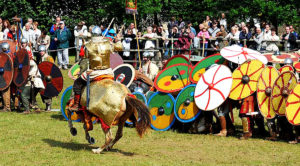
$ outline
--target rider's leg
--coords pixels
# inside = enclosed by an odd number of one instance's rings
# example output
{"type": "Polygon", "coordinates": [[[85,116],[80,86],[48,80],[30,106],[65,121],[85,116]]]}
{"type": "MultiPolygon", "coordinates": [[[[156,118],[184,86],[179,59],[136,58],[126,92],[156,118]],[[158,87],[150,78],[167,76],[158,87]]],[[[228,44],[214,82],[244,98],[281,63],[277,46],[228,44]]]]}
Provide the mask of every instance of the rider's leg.
{"type": "Polygon", "coordinates": [[[84,80],[81,77],[77,78],[74,82],[73,86],[74,96],[74,104],[70,107],[69,108],[70,111],[78,111],[80,101],[81,97],[81,92],[84,86],[86,86],[86,81],[84,80]]]}

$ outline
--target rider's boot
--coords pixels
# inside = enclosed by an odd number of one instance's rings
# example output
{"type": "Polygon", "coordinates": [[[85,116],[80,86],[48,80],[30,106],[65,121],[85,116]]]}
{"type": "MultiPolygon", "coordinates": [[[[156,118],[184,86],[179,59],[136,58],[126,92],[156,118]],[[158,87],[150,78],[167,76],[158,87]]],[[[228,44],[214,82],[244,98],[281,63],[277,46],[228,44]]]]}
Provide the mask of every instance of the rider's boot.
{"type": "Polygon", "coordinates": [[[74,102],[72,106],[70,107],[69,108],[70,111],[78,111],[79,107],[80,99],[80,95],[75,95],[74,98],[74,102]]]}

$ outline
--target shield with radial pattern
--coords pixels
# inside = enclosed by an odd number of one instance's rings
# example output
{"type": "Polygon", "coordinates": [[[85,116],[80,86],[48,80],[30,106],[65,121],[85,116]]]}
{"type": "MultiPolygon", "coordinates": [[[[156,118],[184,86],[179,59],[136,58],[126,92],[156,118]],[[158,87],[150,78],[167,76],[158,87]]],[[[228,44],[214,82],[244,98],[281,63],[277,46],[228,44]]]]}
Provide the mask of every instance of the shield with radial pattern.
{"type": "Polygon", "coordinates": [[[197,106],[194,100],[194,94],[196,85],[194,84],[192,84],[185,87],[185,88],[181,90],[176,99],[174,106],[174,110],[175,116],[180,122],[185,123],[191,122],[195,120],[200,114],[201,112],[197,106]]]}
{"type": "Polygon", "coordinates": [[[207,111],[213,110],[214,109],[218,107],[225,101],[229,94],[232,83],[232,74],[230,70],[227,66],[221,65],[213,65],[213,66],[203,74],[197,84],[195,91],[195,97],[194,95],[196,105],[202,110],[207,111]]]}
{"type": "Polygon", "coordinates": [[[275,112],[277,114],[280,116],[284,116],[286,111],[286,101],[288,97],[291,92],[295,87],[297,84],[297,80],[294,74],[295,73],[289,72],[291,71],[287,71],[279,75],[274,84],[272,91],[271,100],[272,98],[272,105],[275,112]]]}
{"type": "Polygon", "coordinates": [[[219,54],[216,54],[209,56],[205,58],[200,61],[191,69],[190,76],[189,76],[192,83],[197,83],[199,80],[202,74],[206,71],[208,67],[214,64],[223,64],[225,63],[225,59],[219,54]]]}
{"type": "Polygon", "coordinates": [[[76,63],[69,69],[68,74],[69,78],[72,78],[70,79],[75,80],[79,77],[80,73],[80,65],[77,63],[76,63]]]}
{"type": "Polygon", "coordinates": [[[1,54],[0,52],[0,91],[1,91],[9,87],[12,81],[13,77],[13,62],[9,55],[7,54],[2,52],[1,54]]]}
{"type": "Polygon", "coordinates": [[[293,125],[300,125],[300,83],[298,83],[289,96],[286,103],[286,112],[285,114],[288,121],[293,125]]]}
{"type": "Polygon", "coordinates": [[[45,62],[47,61],[40,63],[38,66],[45,89],[41,90],[40,93],[42,95],[48,97],[53,97],[58,96],[58,94],[62,91],[63,87],[63,77],[61,72],[59,68],[54,64],[50,62],[45,62]]]}
{"type": "Polygon", "coordinates": [[[171,128],[175,121],[174,111],[173,111],[175,100],[173,96],[171,94],[159,92],[157,92],[152,95],[151,96],[148,101],[148,107],[150,111],[151,117],[151,126],[154,130],[161,131],[165,131],[171,128]]]}
{"type": "Polygon", "coordinates": [[[300,73],[300,62],[294,62],[294,64],[293,65],[297,73],[300,73]]]}
{"type": "Polygon", "coordinates": [[[26,49],[20,49],[16,54],[15,58],[14,59],[13,66],[14,64],[14,73],[13,80],[14,84],[18,87],[21,87],[27,80],[29,74],[30,66],[30,61],[28,53],[26,49]]]}
{"type": "Polygon", "coordinates": [[[280,52],[280,55],[273,55],[273,53],[267,53],[263,54],[267,59],[270,62],[275,63],[279,63],[283,64],[285,59],[287,58],[291,58],[294,62],[297,61],[298,61],[299,57],[299,55],[295,53],[288,53],[280,52]]]}
{"type": "Polygon", "coordinates": [[[275,81],[278,77],[279,76],[279,72],[275,68],[271,66],[267,66],[262,72],[259,78],[257,85],[257,100],[260,111],[263,116],[267,119],[273,119],[276,115],[271,103],[271,99],[272,89],[275,81]]]}
{"type": "MultiPolygon", "coordinates": [[[[144,94],[139,92],[133,92],[132,95],[134,95],[134,96],[145,104],[147,105],[147,100],[144,94]]],[[[127,124],[131,125],[134,123],[129,119],[127,119],[126,122],[127,124]]]]}
{"type": "Polygon", "coordinates": [[[164,69],[173,65],[180,64],[189,64],[189,62],[188,58],[183,55],[174,55],[176,56],[172,56],[166,63],[163,67],[163,69],[164,69]]]}
{"type": "Polygon", "coordinates": [[[130,86],[135,77],[135,71],[132,65],[128,64],[123,64],[118,66],[113,70],[114,74],[114,80],[123,84],[127,86],[128,87],[130,86]]]}
{"type": "Polygon", "coordinates": [[[158,74],[155,79],[154,84],[155,87],[158,91],[166,93],[176,92],[181,90],[182,89],[186,86],[190,84],[189,77],[189,65],[185,64],[177,64],[166,68],[160,72],[158,74]]]}
{"type": "Polygon", "coordinates": [[[293,67],[289,65],[286,65],[282,67],[278,70],[280,74],[284,72],[289,71],[294,72],[294,71],[293,67]]]}
{"type": "Polygon", "coordinates": [[[257,88],[257,83],[260,75],[265,66],[261,61],[257,60],[252,60],[244,63],[236,69],[233,73],[232,78],[233,76],[233,81],[230,93],[229,98],[235,100],[240,100],[249,96],[255,92],[257,88]]]}

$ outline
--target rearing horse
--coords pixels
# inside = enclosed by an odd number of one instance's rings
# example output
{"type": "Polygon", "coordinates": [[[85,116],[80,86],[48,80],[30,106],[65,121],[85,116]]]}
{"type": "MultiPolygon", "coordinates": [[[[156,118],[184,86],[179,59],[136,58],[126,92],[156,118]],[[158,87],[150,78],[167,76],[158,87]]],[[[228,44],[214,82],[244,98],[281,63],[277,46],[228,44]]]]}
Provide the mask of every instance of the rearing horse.
{"type": "MultiPolygon", "coordinates": [[[[114,81],[110,79],[105,79],[100,81],[95,81],[90,84],[90,95],[89,110],[86,110],[86,112],[80,116],[81,120],[84,122],[84,126],[86,133],[86,139],[91,143],[93,143],[89,141],[90,138],[88,132],[90,130],[93,128],[91,123],[85,123],[89,120],[85,120],[90,116],[86,114],[91,114],[97,117],[101,120],[102,129],[105,134],[105,144],[99,148],[91,150],[95,153],[100,153],[104,150],[111,150],[114,145],[123,135],[123,128],[126,120],[133,115],[136,118],[133,118],[136,123],[136,129],[140,137],[142,137],[150,126],[151,120],[149,111],[147,107],[144,103],[130,95],[130,92],[126,86],[120,83],[114,81]],[[112,125],[118,125],[118,129],[116,135],[114,139],[112,138],[112,134],[110,129],[112,125]],[[107,127],[103,127],[106,123],[107,127]]],[[[81,106],[86,106],[86,87],[83,91],[81,99],[81,106]]],[[[71,134],[73,127],[69,120],[69,126],[71,129],[71,134]]]]}

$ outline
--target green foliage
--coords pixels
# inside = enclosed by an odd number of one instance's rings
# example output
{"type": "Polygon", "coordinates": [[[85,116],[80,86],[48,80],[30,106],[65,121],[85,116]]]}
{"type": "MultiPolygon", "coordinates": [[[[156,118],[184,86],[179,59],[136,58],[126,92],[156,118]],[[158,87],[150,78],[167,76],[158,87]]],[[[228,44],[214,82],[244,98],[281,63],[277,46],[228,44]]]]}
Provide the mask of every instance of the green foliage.
{"type": "MultiPolygon", "coordinates": [[[[233,23],[243,21],[250,18],[255,18],[260,20],[269,22],[274,25],[277,26],[285,24],[294,24],[296,28],[300,23],[300,0],[246,0],[242,1],[230,0],[189,0],[185,1],[177,0],[138,0],[138,11],[137,20],[141,25],[140,21],[149,19],[149,16],[154,19],[149,22],[159,23],[161,21],[168,21],[171,16],[183,17],[183,19],[192,21],[195,25],[200,23],[204,20],[206,15],[210,15],[214,18],[218,19],[221,13],[225,12],[229,23],[233,23]]],[[[0,17],[10,19],[16,15],[23,18],[33,17],[34,20],[39,22],[42,28],[50,27],[54,20],[55,16],[61,15],[69,27],[74,27],[80,20],[84,20],[89,25],[104,23],[108,24],[113,17],[115,17],[115,23],[128,23],[133,21],[132,15],[125,14],[125,0],[71,0],[67,1],[53,0],[34,0],[36,1],[22,0],[15,1],[13,0],[1,0],[0,5],[1,10],[0,13],[0,17]]]]}

